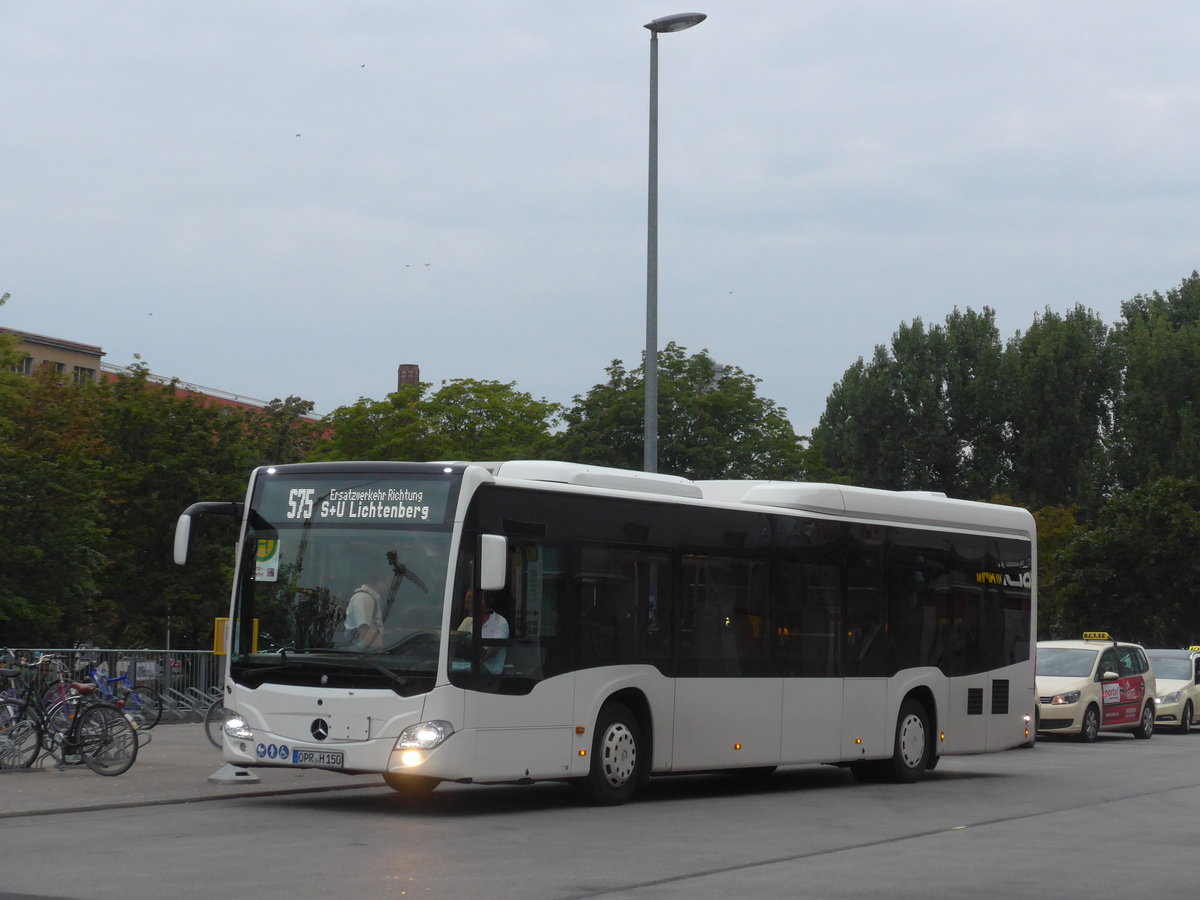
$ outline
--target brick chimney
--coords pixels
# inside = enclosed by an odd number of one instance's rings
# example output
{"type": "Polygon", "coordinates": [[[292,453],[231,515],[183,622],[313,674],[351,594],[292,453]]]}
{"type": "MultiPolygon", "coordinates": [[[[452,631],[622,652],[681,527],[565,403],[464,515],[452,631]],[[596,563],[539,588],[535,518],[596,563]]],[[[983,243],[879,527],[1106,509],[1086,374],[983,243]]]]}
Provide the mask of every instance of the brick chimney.
{"type": "Polygon", "coordinates": [[[400,364],[398,367],[397,379],[398,389],[418,384],[420,380],[420,372],[419,365],[415,364],[400,364]]]}

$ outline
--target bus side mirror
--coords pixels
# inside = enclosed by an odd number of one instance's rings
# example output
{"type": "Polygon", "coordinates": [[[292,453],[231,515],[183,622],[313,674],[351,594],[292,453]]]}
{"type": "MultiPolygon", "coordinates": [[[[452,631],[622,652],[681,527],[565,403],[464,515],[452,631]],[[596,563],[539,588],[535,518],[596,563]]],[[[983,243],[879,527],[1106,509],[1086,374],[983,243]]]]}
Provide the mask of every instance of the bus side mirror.
{"type": "Polygon", "coordinates": [[[232,517],[239,526],[242,522],[244,511],[244,503],[213,501],[206,501],[192,504],[180,515],[176,525],[173,553],[175,563],[182,566],[186,564],[192,543],[192,527],[193,519],[206,515],[219,515],[232,517]]]}
{"type": "Polygon", "coordinates": [[[191,543],[191,529],[192,517],[185,513],[180,515],[177,521],[174,538],[174,547],[173,554],[176,565],[186,565],[191,543]]]}
{"type": "Polygon", "coordinates": [[[506,585],[507,563],[507,539],[501,535],[485,534],[480,537],[479,571],[480,575],[480,589],[484,591],[496,591],[504,589],[506,585]]]}

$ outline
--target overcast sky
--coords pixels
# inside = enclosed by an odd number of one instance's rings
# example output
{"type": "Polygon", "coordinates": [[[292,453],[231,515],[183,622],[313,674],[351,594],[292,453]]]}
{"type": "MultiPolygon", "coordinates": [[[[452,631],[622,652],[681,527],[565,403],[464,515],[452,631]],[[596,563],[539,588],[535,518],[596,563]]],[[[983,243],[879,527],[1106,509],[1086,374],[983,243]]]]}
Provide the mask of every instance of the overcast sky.
{"type": "Polygon", "coordinates": [[[129,365],[137,353],[155,373],[262,399],[300,395],[322,412],[394,390],[397,364],[419,363],[423,381],[469,378],[509,382],[537,397],[565,403],[602,380],[611,360],[640,365],[645,327],[649,20],[694,8],[710,17],[696,29],[660,38],[660,336],[760,377],[759,393],[786,408],[798,432],[809,433],[844,370],[915,317],[939,324],[954,307],[995,308],[1003,337],[1027,328],[1039,311],[1085,304],[1113,323],[1124,299],[1174,287],[1200,264],[1200,3],[940,0],[704,0],[689,8],[632,0],[600,2],[308,2],[0,2],[0,294],[11,292],[0,325],[103,347],[108,364],[129,365]]]}

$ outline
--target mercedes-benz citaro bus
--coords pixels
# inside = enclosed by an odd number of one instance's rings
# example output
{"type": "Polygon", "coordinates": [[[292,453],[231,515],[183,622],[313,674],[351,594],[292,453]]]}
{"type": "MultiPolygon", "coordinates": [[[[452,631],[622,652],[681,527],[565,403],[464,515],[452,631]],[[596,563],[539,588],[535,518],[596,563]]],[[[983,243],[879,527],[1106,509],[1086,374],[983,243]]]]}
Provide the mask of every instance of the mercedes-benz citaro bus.
{"type": "Polygon", "coordinates": [[[349,773],[378,773],[397,791],[420,795],[443,781],[469,783],[573,782],[595,804],[622,804],[650,775],[724,771],[767,773],[782,765],[829,764],[848,767],[862,780],[915,781],[944,755],[1004,750],[1027,742],[1034,694],[1035,524],[1027,510],[921,493],[774,481],[707,481],[550,461],[495,463],[348,462],[260,467],[252,473],[245,501],[196,503],[181,515],[175,535],[175,561],[185,563],[196,517],[230,514],[241,526],[226,639],[224,759],[237,766],[317,767],[349,773]]]}

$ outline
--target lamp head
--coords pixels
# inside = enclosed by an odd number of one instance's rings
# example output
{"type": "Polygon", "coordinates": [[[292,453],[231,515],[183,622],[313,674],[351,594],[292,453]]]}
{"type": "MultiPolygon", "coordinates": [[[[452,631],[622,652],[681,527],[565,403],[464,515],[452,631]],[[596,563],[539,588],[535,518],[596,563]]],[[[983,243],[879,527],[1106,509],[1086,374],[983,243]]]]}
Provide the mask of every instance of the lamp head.
{"type": "Polygon", "coordinates": [[[707,18],[707,14],[699,13],[681,13],[662,17],[653,20],[644,27],[656,34],[661,33],[670,33],[685,30],[699,24],[707,18]]]}

